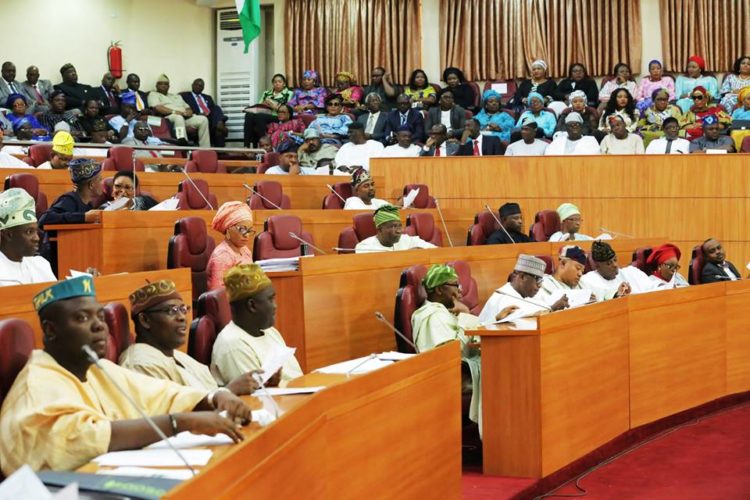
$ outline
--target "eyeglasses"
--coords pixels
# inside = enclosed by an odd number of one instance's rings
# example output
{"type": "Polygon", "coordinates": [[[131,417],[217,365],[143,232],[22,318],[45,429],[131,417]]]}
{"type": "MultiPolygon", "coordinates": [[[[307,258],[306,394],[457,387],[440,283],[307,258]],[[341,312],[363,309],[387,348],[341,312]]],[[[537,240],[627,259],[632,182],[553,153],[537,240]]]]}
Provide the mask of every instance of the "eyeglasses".
{"type": "Polygon", "coordinates": [[[527,273],[521,273],[525,276],[534,279],[538,285],[541,285],[543,282],[543,278],[527,273]]]}
{"type": "Polygon", "coordinates": [[[114,189],[126,190],[127,191],[132,191],[134,190],[134,186],[133,185],[115,184],[113,186],[114,189]]]}
{"type": "Polygon", "coordinates": [[[244,226],[241,226],[237,225],[239,226],[234,226],[233,229],[237,231],[241,236],[246,236],[255,233],[255,229],[252,227],[249,228],[244,226]]]}
{"type": "Polygon", "coordinates": [[[674,264],[670,264],[664,263],[663,266],[667,269],[674,272],[679,270],[681,267],[679,263],[674,264]]]}
{"type": "Polygon", "coordinates": [[[458,283],[445,283],[446,286],[455,287],[457,288],[460,293],[462,293],[463,290],[461,285],[458,283]]]}
{"type": "Polygon", "coordinates": [[[694,100],[701,100],[705,97],[702,95],[693,95],[690,97],[694,100]]]}
{"type": "Polygon", "coordinates": [[[174,317],[180,314],[184,315],[188,313],[191,309],[191,307],[187,305],[184,304],[180,305],[174,305],[170,307],[166,308],[158,309],[150,309],[143,312],[150,313],[165,313],[172,317],[174,317]]]}
{"type": "Polygon", "coordinates": [[[332,107],[339,107],[343,105],[339,102],[331,102],[327,104],[327,106],[332,107]]]}

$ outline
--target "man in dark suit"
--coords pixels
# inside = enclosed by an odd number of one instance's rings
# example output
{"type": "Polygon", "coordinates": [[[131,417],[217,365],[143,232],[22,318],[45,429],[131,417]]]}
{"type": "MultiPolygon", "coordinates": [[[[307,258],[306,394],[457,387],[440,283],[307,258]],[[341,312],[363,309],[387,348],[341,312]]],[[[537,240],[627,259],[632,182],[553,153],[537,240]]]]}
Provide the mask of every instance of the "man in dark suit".
{"type": "Polygon", "coordinates": [[[525,243],[534,242],[532,238],[523,232],[523,216],[520,207],[517,203],[511,202],[501,206],[499,210],[501,228],[493,232],[486,240],[486,244],[502,244],[525,243]]]}
{"type": "Polygon", "coordinates": [[[466,121],[465,129],[460,141],[461,144],[456,155],[459,156],[483,156],[504,155],[506,147],[502,143],[498,137],[491,135],[484,135],[480,133],[480,124],[474,117],[466,121]]]}
{"type": "Polygon", "coordinates": [[[115,79],[111,73],[108,72],[103,75],[101,82],[101,86],[93,89],[90,94],[90,97],[99,101],[102,111],[104,115],[112,115],[120,113],[120,104],[119,89],[115,84],[115,79]]]}
{"type": "Polygon", "coordinates": [[[40,79],[40,73],[38,67],[32,65],[27,68],[26,73],[27,79],[21,84],[30,99],[30,112],[34,113],[39,112],[46,112],[50,106],[49,100],[53,87],[49,80],[40,79]]]}
{"type": "Polygon", "coordinates": [[[363,125],[366,138],[385,143],[387,138],[386,129],[386,112],[382,110],[382,99],[377,93],[372,92],[366,96],[365,101],[367,108],[367,112],[357,117],[357,122],[363,125]]]}
{"type": "Polygon", "coordinates": [[[209,123],[209,132],[211,143],[214,147],[224,147],[228,131],[226,127],[227,116],[225,116],[221,107],[216,104],[212,96],[203,93],[205,86],[204,79],[198,78],[192,82],[192,92],[181,92],[180,95],[193,111],[193,114],[207,116],[209,123]]]}
{"type": "Polygon", "coordinates": [[[140,79],[137,74],[131,73],[126,77],[126,83],[129,91],[134,92],[136,99],[135,103],[136,111],[141,115],[148,115],[155,114],[148,106],[148,93],[139,90],[140,88],[140,79]]]}
{"type": "Polygon", "coordinates": [[[435,124],[445,123],[449,120],[450,126],[448,133],[450,137],[460,138],[464,130],[466,119],[466,110],[460,106],[455,104],[453,94],[448,88],[441,91],[438,106],[434,106],[430,107],[425,123],[425,132],[428,133],[435,124]]]}
{"type": "Polygon", "coordinates": [[[412,133],[412,141],[419,143],[424,142],[425,138],[424,118],[421,111],[412,107],[412,103],[411,99],[408,95],[401,93],[396,100],[396,108],[388,113],[387,118],[385,134],[387,138],[393,137],[402,126],[407,126],[412,133]]]}
{"type": "Polygon", "coordinates": [[[455,156],[459,146],[455,139],[449,140],[449,139],[446,127],[442,124],[438,123],[432,127],[429,133],[429,136],[419,155],[422,156],[433,156],[438,157],[455,156]]]}
{"type": "Polygon", "coordinates": [[[62,91],[65,95],[66,99],[66,110],[82,109],[86,102],[90,97],[92,87],[86,84],[82,84],[78,83],[78,78],[76,69],[72,64],[68,63],[61,67],[60,71],[62,79],[61,83],[55,85],[55,89],[62,91]]]}
{"type": "Polygon", "coordinates": [[[16,68],[13,62],[7,61],[2,64],[1,70],[0,87],[0,106],[4,107],[8,97],[13,94],[19,94],[27,98],[27,105],[31,97],[23,87],[21,83],[16,80],[16,68]]]}
{"type": "Polygon", "coordinates": [[[731,262],[725,260],[725,252],[721,243],[714,239],[708,239],[703,243],[702,247],[705,258],[705,263],[701,275],[701,283],[705,284],[721,281],[731,281],[738,280],[742,278],[741,274],[731,262]]]}

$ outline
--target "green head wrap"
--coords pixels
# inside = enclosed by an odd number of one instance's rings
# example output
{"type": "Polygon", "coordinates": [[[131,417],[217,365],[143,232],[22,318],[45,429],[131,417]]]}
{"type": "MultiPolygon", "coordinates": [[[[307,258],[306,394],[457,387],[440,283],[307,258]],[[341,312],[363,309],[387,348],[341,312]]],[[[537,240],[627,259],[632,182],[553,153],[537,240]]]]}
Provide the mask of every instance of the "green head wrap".
{"type": "Polygon", "coordinates": [[[439,286],[458,279],[458,274],[451,265],[436,264],[430,267],[422,281],[423,285],[427,291],[433,290],[439,286]]]}
{"type": "Polygon", "coordinates": [[[374,213],[374,221],[376,228],[387,222],[394,221],[399,222],[401,221],[398,207],[391,205],[384,205],[377,209],[374,213]]]}

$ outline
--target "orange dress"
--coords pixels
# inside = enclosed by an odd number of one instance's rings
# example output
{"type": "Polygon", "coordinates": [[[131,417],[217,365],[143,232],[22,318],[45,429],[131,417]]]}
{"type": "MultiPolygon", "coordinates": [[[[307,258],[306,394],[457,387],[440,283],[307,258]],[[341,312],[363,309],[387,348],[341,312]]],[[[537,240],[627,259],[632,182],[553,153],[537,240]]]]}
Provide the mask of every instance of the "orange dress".
{"type": "Polygon", "coordinates": [[[243,247],[238,252],[231,247],[228,241],[225,240],[216,247],[211,255],[207,266],[208,284],[208,289],[212,290],[224,287],[223,278],[225,272],[232,267],[241,264],[248,264],[252,263],[252,254],[249,248],[243,247]]]}

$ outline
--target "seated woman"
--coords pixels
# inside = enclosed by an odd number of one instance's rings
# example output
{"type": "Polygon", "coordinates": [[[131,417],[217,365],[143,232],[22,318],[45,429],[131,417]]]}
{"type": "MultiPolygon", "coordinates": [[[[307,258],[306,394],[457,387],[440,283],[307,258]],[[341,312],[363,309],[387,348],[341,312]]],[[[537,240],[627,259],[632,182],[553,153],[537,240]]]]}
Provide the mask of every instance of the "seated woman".
{"type": "Polygon", "coordinates": [[[437,102],[437,93],[435,89],[429,82],[426,73],[421,69],[417,69],[412,72],[408,84],[404,89],[404,93],[410,97],[412,102],[412,107],[424,109],[434,106],[437,102]]]}
{"type": "Polygon", "coordinates": [[[301,88],[295,89],[291,98],[287,103],[292,106],[297,114],[307,114],[316,115],[325,111],[325,100],[328,95],[328,90],[320,85],[319,74],[314,70],[307,70],[302,74],[301,88]]]}
{"type": "MultiPolygon", "coordinates": [[[[159,379],[169,380],[178,384],[215,392],[219,387],[210,372],[209,368],[178,349],[185,344],[190,326],[186,317],[191,308],[185,304],[174,283],[170,280],[160,280],[148,284],[136,290],[130,295],[131,315],[135,326],[136,342],[123,351],[118,362],[123,367],[159,379]]],[[[248,372],[226,384],[226,389],[237,395],[250,395],[260,386],[253,378],[253,372],[248,372]]]]}
{"type": "Polygon", "coordinates": [[[288,103],[292,97],[292,91],[288,88],[286,76],[282,74],[275,74],[272,79],[271,83],[272,85],[271,89],[265,90],[261,96],[259,103],[244,109],[245,116],[244,121],[244,139],[245,147],[249,147],[250,143],[257,145],[260,139],[266,132],[268,125],[277,121],[277,113],[280,107],[288,103]]]}
{"type": "Polygon", "coordinates": [[[576,91],[582,91],[585,95],[585,105],[596,108],[598,105],[599,90],[596,83],[587,73],[585,66],[580,63],[574,63],[570,65],[568,72],[568,77],[562,80],[557,86],[552,94],[555,101],[563,102],[568,105],[572,105],[570,95],[576,91]]]}
{"type": "Polygon", "coordinates": [[[479,123],[481,133],[494,136],[507,143],[510,139],[510,135],[514,125],[514,121],[511,115],[501,110],[501,94],[491,89],[484,92],[483,97],[483,108],[475,117],[479,123]]]}
{"type": "Polygon", "coordinates": [[[690,286],[688,282],[679,272],[680,267],[679,260],[681,256],[681,251],[677,246],[667,243],[653,249],[647,260],[647,265],[651,268],[648,270],[649,277],[656,285],[657,289],[664,289],[684,287],[690,286]]]}
{"type": "Polygon", "coordinates": [[[535,92],[531,92],[526,99],[529,104],[529,109],[522,114],[519,118],[516,125],[516,129],[520,129],[526,118],[530,117],[538,124],[537,136],[542,133],[544,137],[551,138],[555,130],[556,122],[555,114],[549,111],[544,110],[544,96],[535,92]]]}
{"type": "Polygon", "coordinates": [[[32,135],[32,140],[45,141],[51,140],[49,130],[44,127],[36,118],[33,114],[27,113],[28,109],[28,104],[25,97],[20,94],[10,94],[6,100],[5,107],[10,111],[6,116],[6,118],[14,129],[19,122],[24,121],[30,124],[32,135]]]}
{"type": "Polygon", "coordinates": [[[272,123],[268,126],[267,133],[270,138],[272,146],[276,148],[283,142],[290,139],[300,144],[303,142],[302,134],[305,130],[305,126],[301,119],[295,118],[293,108],[287,104],[282,104],[277,109],[277,114],[278,122],[272,123]]]}
{"type": "Polygon", "coordinates": [[[664,89],[668,92],[668,97],[670,101],[675,99],[675,93],[674,82],[671,77],[663,75],[662,63],[656,59],[649,62],[649,76],[642,78],[633,97],[637,103],[637,107],[640,111],[644,111],[651,106],[654,92],[660,89],[664,89]]]}
{"type": "Polygon", "coordinates": [[[446,85],[446,89],[451,90],[455,104],[473,113],[477,111],[475,105],[476,97],[474,89],[468,84],[464,75],[460,69],[453,67],[449,67],[444,70],[442,78],[446,85]]]}
{"type": "Polygon", "coordinates": [[[40,119],[40,125],[54,133],[56,127],[59,123],[64,122],[70,130],[69,132],[75,139],[86,135],[80,124],[76,114],[73,110],[66,110],[66,97],[65,93],[59,90],[52,90],[49,100],[50,104],[50,109],[43,114],[40,119]]]}
{"type": "Polygon", "coordinates": [[[237,201],[230,201],[221,205],[212,221],[212,228],[218,232],[224,235],[224,239],[213,251],[207,265],[207,284],[209,290],[224,288],[223,276],[227,270],[239,264],[252,264],[252,254],[248,246],[250,236],[254,233],[252,212],[246,203],[237,201]]]}
{"type": "Polygon", "coordinates": [[[720,91],[721,99],[720,103],[729,113],[737,106],[742,107],[742,101],[738,99],[740,91],[746,88],[750,87],[750,56],[741,56],[735,62],[733,66],[733,72],[726,75],[722,84],[720,91]]]}
{"type": "MultiPolygon", "coordinates": [[[[739,100],[738,106],[734,111],[731,116],[733,123],[742,121],[746,121],[750,122],[750,86],[749,86],[742,89],[739,93],[738,101],[739,100]]],[[[750,130],[744,129],[735,129],[730,132],[731,137],[735,142],[736,151],[740,152],[742,148],[742,143],[745,137],[750,136],[750,130]]]]}
{"type": "Polygon", "coordinates": [[[683,127],[687,139],[691,141],[700,137],[703,135],[703,120],[710,115],[715,115],[723,131],[731,125],[732,119],[724,110],[720,105],[712,104],[712,94],[703,87],[699,86],[692,89],[690,97],[694,103],[684,116],[682,129],[683,127]]]}
{"type": "Polygon", "coordinates": [[[634,100],[630,92],[624,88],[618,88],[613,93],[611,97],[608,101],[600,118],[597,136],[600,140],[607,134],[611,133],[609,117],[614,115],[622,118],[625,123],[626,129],[631,133],[635,132],[638,128],[639,114],[636,109],[634,100]]]}
{"type": "Polygon", "coordinates": [[[98,209],[105,209],[110,206],[113,202],[123,198],[127,198],[131,200],[125,208],[132,210],[148,210],[159,203],[151,197],[140,192],[140,187],[139,180],[136,174],[130,171],[117,171],[113,177],[112,190],[112,201],[108,201],[101,205],[98,209]]]}
{"type": "Polygon", "coordinates": [[[364,96],[364,92],[362,88],[355,84],[355,77],[351,72],[341,71],[335,75],[335,85],[336,89],[333,93],[341,97],[344,110],[347,113],[354,113],[362,102],[364,96]]]}
{"type": "Polygon", "coordinates": [[[675,95],[678,100],[676,103],[681,109],[683,113],[687,113],[693,105],[693,101],[691,98],[691,93],[693,89],[700,86],[704,89],[712,96],[717,96],[719,88],[717,80],[714,76],[706,75],[702,75],[705,70],[705,59],[696,55],[689,57],[684,75],[678,76],[675,86],[675,95]]]}
{"type": "Polygon", "coordinates": [[[583,118],[582,131],[582,135],[587,136],[593,135],[598,128],[598,115],[596,111],[593,107],[587,105],[587,94],[581,90],[577,90],[570,93],[567,98],[571,105],[560,113],[555,131],[560,132],[566,131],[566,125],[565,120],[569,113],[576,112],[583,118]]]}
{"type": "Polygon", "coordinates": [[[652,103],[644,112],[642,117],[639,122],[640,131],[643,138],[644,144],[646,148],[651,141],[664,135],[663,128],[664,120],[668,118],[674,118],[681,123],[684,118],[682,113],[679,107],[669,102],[671,98],[668,90],[662,88],[654,91],[650,99],[652,103]]]}
{"type": "Polygon", "coordinates": [[[599,93],[599,112],[603,111],[606,105],[610,100],[614,92],[619,89],[626,89],[631,96],[635,95],[637,88],[636,84],[632,76],[632,71],[628,64],[623,63],[619,63],[614,66],[613,72],[614,78],[604,84],[599,93]]]}
{"type": "Polygon", "coordinates": [[[519,112],[530,107],[528,100],[530,93],[536,93],[542,96],[543,100],[543,106],[547,106],[554,98],[554,93],[557,86],[555,82],[547,77],[548,64],[544,61],[539,59],[532,62],[530,69],[530,78],[523,80],[509,104],[515,110],[519,112]]]}
{"type": "Polygon", "coordinates": [[[331,94],[325,100],[325,104],[327,113],[323,115],[319,115],[316,120],[312,122],[308,128],[314,128],[319,132],[322,143],[340,146],[344,140],[348,137],[348,127],[353,121],[347,114],[343,114],[342,101],[342,97],[336,94],[331,94]]]}
{"type": "Polygon", "coordinates": [[[357,167],[352,174],[352,188],[354,196],[347,198],[345,202],[344,209],[349,210],[359,210],[376,209],[389,203],[387,201],[375,198],[376,193],[375,188],[375,184],[368,171],[361,167],[357,167]]]}
{"type": "MultiPolygon", "coordinates": [[[[87,99],[85,102],[82,116],[78,119],[87,137],[91,138],[94,133],[94,125],[103,120],[103,117],[101,113],[101,103],[96,99],[87,99]]],[[[105,120],[106,128],[106,141],[111,142],[119,142],[119,131],[116,133],[114,129],[110,127],[108,122],[105,120]]]]}

